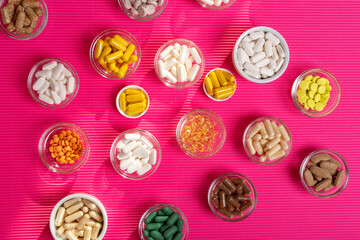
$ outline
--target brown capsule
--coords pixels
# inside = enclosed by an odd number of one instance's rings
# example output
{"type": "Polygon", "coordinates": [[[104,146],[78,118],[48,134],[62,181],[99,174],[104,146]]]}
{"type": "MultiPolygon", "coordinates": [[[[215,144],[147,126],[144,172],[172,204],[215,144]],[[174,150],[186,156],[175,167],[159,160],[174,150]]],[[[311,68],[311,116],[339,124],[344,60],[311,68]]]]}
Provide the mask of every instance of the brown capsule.
{"type": "Polygon", "coordinates": [[[232,181],[234,185],[241,184],[239,185],[243,184],[244,180],[240,178],[232,178],[231,181],[232,181]]]}
{"type": "Polygon", "coordinates": [[[344,169],[341,169],[336,176],[335,180],[334,181],[334,186],[338,188],[339,187],[340,187],[342,182],[345,175],[345,173],[344,169]]]}
{"type": "Polygon", "coordinates": [[[31,22],[30,18],[27,17],[25,18],[24,27],[26,27],[30,26],[31,22]]]}
{"type": "Polygon", "coordinates": [[[219,203],[220,205],[218,198],[213,197],[211,200],[216,209],[220,208],[219,207],[219,203]]]}
{"type": "Polygon", "coordinates": [[[321,161],[319,165],[322,168],[328,170],[336,170],[338,168],[336,164],[335,164],[330,161],[321,161]]]}
{"type": "Polygon", "coordinates": [[[241,185],[242,187],[242,189],[245,194],[251,194],[251,191],[245,183],[245,182],[241,185]]]}
{"type": "Polygon", "coordinates": [[[323,153],[319,154],[317,154],[311,157],[311,161],[316,164],[320,162],[321,161],[325,160],[329,160],[330,158],[329,154],[323,153]]]}
{"type": "Polygon", "coordinates": [[[232,213],[235,209],[233,206],[232,204],[231,206],[231,204],[227,202],[226,209],[227,211],[232,213]]]}
{"type": "Polygon", "coordinates": [[[225,216],[229,218],[232,218],[233,216],[233,214],[225,210],[220,208],[219,210],[218,208],[219,213],[220,213],[225,216]]]}
{"type": "Polygon", "coordinates": [[[225,185],[230,189],[231,193],[234,193],[236,189],[236,186],[226,177],[224,178],[222,179],[224,180],[222,180],[225,185]]]}
{"type": "Polygon", "coordinates": [[[4,24],[10,24],[12,21],[14,17],[14,15],[15,9],[13,4],[9,4],[1,8],[1,10],[2,20],[4,24]]]}
{"type": "Polygon", "coordinates": [[[226,193],[224,191],[220,191],[219,195],[220,199],[220,205],[219,203],[220,208],[225,209],[226,207],[226,193]]]}
{"type": "Polygon", "coordinates": [[[22,11],[18,13],[17,16],[15,23],[16,31],[21,31],[19,30],[23,29],[24,24],[26,15],[24,11],[22,11]]]}
{"type": "Polygon", "coordinates": [[[217,186],[213,191],[213,195],[218,195],[220,190],[219,186],[218,188],[217,186]]]}
{"type": "Polygon", "coordinates": [[[317,192],[324,189],[325,188],[329,185],[331,184],[332,180],[330,179],[325,179],[316,184],[314,190],[317,192]]]}
{"type": "Polygon", "coordinates": [[[35,8],[40,7],[40,3],[39,0],[24,0],[22,1],[22,5],[25,9],[26,7],[35,8]]]}
{"type": "Polygon", "coordinates": [[[310,167],[310,171],[314,174],[314,176],[318,179],[317,177],[326,178],[331,178],[331,174],[329,172],[322,168],[318,167],[314,165],[310,167]]]}
{"type": "Polygon", "coordinates": [[[236,195],[235,198],[237,201],[247,201],[251,199],[251,198],[245,195],[236,195]]]}
{"type": "Polygon", "coordinates": [[[304,177],[305,181],[308,186],[314,186],[315,184],[314,176],[313,175],[310,170],[306,169],[308,170],[304,171],[304,177]]]}
{"type": "Polygon", "coordinates": [[[240,207],[240,210],[243,212],[250,208],[253,204],[253,201],[249,200],[251,201],[248,201],[240,207]]]}
{"type": "Polygon", "coordinates": [[[238,195],[241,195],[243,193],[242,186],[240,185],[236,185],[236,189],[235,190],[238,195]]]}
{"type": "Polygon", "coordinates": [[[43,12],[41,8],[39,7],[35,8],[34,9],[35,13],[40,17],[41,16],[43,16],[43,12]]]}
{"type": "Polygon", "coordinates": [[[231,195],[232,192],[231,191],[223,182],[220,182],[218,185],[220,189],[222,189],[227,195],[231,195]]]}
{"type": "Polygon", "coordinates": [[[9,0],[8,2],[9,4],[13,4],[17,5],[21,4],[22,0],[9,0]]]}
{"type": "Polygon", "coordinates": [[[235,211],[231,213],[234,215],[240,217],[242,216],[242,212],[237,210],[235,210],[235,211]]]}
{"type": "Polygon", "coordinates": [[[240,207],[240,203],[238,201],[237,202],[233,196],[229,196],[225,199],[227,199],[228,203],[232,204],[235,208],[239,208],[240,207]]]}

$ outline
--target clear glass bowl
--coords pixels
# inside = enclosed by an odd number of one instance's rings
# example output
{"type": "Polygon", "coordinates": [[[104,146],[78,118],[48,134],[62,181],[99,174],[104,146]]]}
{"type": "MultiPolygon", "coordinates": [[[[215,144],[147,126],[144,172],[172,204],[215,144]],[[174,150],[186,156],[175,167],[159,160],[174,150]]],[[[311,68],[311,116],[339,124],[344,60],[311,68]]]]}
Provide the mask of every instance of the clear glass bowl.
{"type": "Polygon", "coordinates": [[[222,10],[227,8],[234,4],[237,1],[235,0],[231,0],[226,4],[223,3],[219,6],[212,5],[212,6],[207,4],[201,0],[197,0],[198,3],[205,8],[212,10],[222,10]]]}
{"type": "Polygon", "coordinates": [[[124,79],[130,76],[135,72],[139,65],[141,60],[141,51],[140,46],[138,42],[134,36],[130,33],[124,30],[120,29],[110,29],[102,32],[100,34],[96,36],[91,45],[90,50],[90,60],[92,65],[97,72],[102,76],[108,79],[117,80],[124,79]],[[136,48],[133,54],[137,56],[138,57],[138,61],[129,66],[129,68],[124,77],[125,78],[120,78],[108,72],[104,67],[99,64],[98,59],[95,58],[95,52],[96,44],[99,39],[105,40],[106,36],[111,38],[116,34],[117,34],[132,44],[134,44],[136,48]]]}
{"type": "Polygon", "coordinates": [[[230,222],[234,222],[241,221],[245,219],[249,216],[251,215],[255,208],[257,203],[257,192],[255,187],[251,180],[246,177],[246,176],[239,173],[231,172],[233,173],[227,173],[222,175],[214,180],[211,184],[208,191],[208,203],[210,208],[215,215],[219,218],[225,221],[230,222]],[[242,179],[245,181],[244,182],[251,191],[251,193],[250,197],[253,202],[253,203],[252,207],[246,210],[243,215],[239,217],[237,216],[232,217],[234,218],[229,218],[219,213],[215,206],[214,205],[211,200],[212,194],[214,190],[217,186],[222,180],[222,179],[226,177],[232,179],[236,178],[237,179],[242,179]]]}
{"type": "Polygon", "coordinates": [[[189,156],[196,158],[207,158],[214,155],[215,154],[221,149],[225,142],[226,136],[226,129],[224,124],[222,120],[219,115],[212,111],[207,109],[195,109],[185,114],[180,120],[177,126],[176,133],[176,137],[178,145],[179,145],[183,152],[184,152],[189,156]],[[210,120],[216,122],[216,126],[215,128],[218,132],[217,136],[216,137],[216,143],[212,151],[210,152],[197,153],[193,153],[185,149],[182,145],[183,145],[181,139],[181,132],[186,122],[194,115],[199,115],[208,117],[210,120]]]}
{"type": "Polygon", "coordinates": [[[57,173],[70,173],[75,171],[81,168],[85,163],[89,157],[90,153],[90,142],[85,132],[79,127],[74,124],[70,123],[58,123],[48,128],[42,135],[39,141],[38,149],[40,157],[45,166],[50,170],[57,173]],[[82,141],[83,145],[83,150],[81,154],[80,159],[73,164],[61,164],[51,157],[51,154],[49,150],[50,145],[50,141],[55,134],[59,134],[63,130],[67,130],[74,131],[79,136],[82,141]]]}
{"type": "MultiPolygon", "coordinates": [[[[2,20],[0,20],[0,27],[1,29],[7,36],[17,40],[28,40],[37,37],[44,30],[48,20],[48,10],[44,0],[39,0],[40,4],[40,7],[43,12],[43,16],[40,16],[39,19],[37,26],[32,33],[28,34],[17,34],[16,31],[12,32],[8,31],[6,28],[7,25],[4,24],[2,20]]],[[[0,6],[3,7],[7,5],[8,4],[8,0],[5,0],[1,1],[0,6]]]]}
{"type": "Polygon", "coordinates": [[[97,206],[100,210],[103,218],[102,229],[98,236],[97,240],[102,240],[104,237],[106,233],[108,224],[108,218],[106,210],[104,206],[99,199],[92,195],[85,193],[75,193],[77,194],[72,194],[65,197],[58,202],[54,207],[51,213],[49,223],[50,231],[54,240],[62,240],[61,238],[56,235],[55,219],[59,208],[67,201],[71,199],[77,198],[81,198],[89,200],[97,205],[97,206]]]}
{"type": "Polygon", "coordinates": [[[147,131],[139,129],[129,129],[129,130],[122,132],[114,141],[111,148],[110,153],[110,159],[114,169],[123,177],[132,180],[141,180],[147,178],[153,174],[156,171],[160,164],[161,158],[161,148],[159,143],[155,137],[150,133],[147,131]],[[116,147],[119,141],[120,141],[124,138],[126,133],[138,133],[142,136],[146,137],[153,145],[153,148],[156,149],[157,153],[157,157],[156,164],[152,166],[151,170],[150,170],[141,176],[140,176],[135,172],[131,174],[127,173],[127,172],[120,169],[120,162],[117,158],[117,156],[118,152],[116,147]]]}
{"type": "Polygon", "coordinates": [[[338,153],[334,151],[326,149],[321,149],[323,150],[318,150],[311,153],[304,159],[300,167],[300,171],[299,171],[302,184],[308,192],[317,197],[324,198],[330,198],[335,196],[339,194],[344,190],[347,185],[349,178],[350,173],[349,172],[349,167],[344,157],[342,156],[338,153]],[[309,162],[314,155],[320,154],[321,153],[325,153],[330,155],[330,157],[336,160],[340,163],[341,163],[341,169],[345,169],[345,175],[340,187],[338,188],[334,187],[328,191],[326,192],[322,191],[316,192],[313,187],[310,187],[306,184],[304,176],[304,172],[309,162]]]}
{"type": "Polygon", "coordinates": [[[268,83],[274,81],[279,78],[280,78],[287,68],[290,58],[290,53],[288,45],[286,41],[282,35],[280,33],[273,29],[268,27],[261,26],[257,27],[251,28],[241,34],[235,44],[232,57],[233,65],[239,75],[248,80],[255,83],[268,83]],[[283,64],[279,71],[277,72],[272,76],[268,78],[264,79],[258,79],[250,76],[243,71],[240,63],[239,62],[237,57],[238,53],[239,46],[242,40],[252,32],[256,32],[259,31],[269,32],[276,36],[280,41],[280,45],[281,45],[285,53],[284,63],[283,64]]]}
{"type": "MultiPolygon", "coordinates": [[[[236,88],[234,91],[232,95],[224,99],[217,99],[214,97],[208,94],[208,92],[206,90],[205,81],[203,81],[203,89],[206,95],[211,99],[215,101],[216,101],[220,102],[225,101],[229,99],[235,94],[236,90],[236,88]]],[[[214,71],[218,69],[222,70],[223,71],[227,72],[232,75],[234,76],[229,70],[222,68],[215,68],[208,72],[206,76],[204,77],[208,77],[209,74],[214,71]]],[[[236,83],[236,78],[235,80],[235,85],[236,83]]]]}
{"type": "Polygon", "coordinates": [[[298,110],[307,116],[316,118],[325,116],[332,112],[337,106],[340,100],[341,91],[338,82],[334,76],[330,73],[323,69],[318,68],[314,68],[306,71],[299,75],[294,82],[292,88],[291,95],[294,103],[298,110]],[[311,109],[307,110],[305,108],[298,100],[296,93],[299,88],[299,83],[309,75],[318,76],[323,77],[329,80],[329,85],[333,88],[330,92],[330,97],[324,109],[319,112],[311,109]]]}
{"type": "Polygon", "coordinates": [[[175,39],[167,42],[160,47],[156,54],[154,62],[155,71],[159,79],[167,86],[171,88],[178,89],[183,89],[188,88],[192,86],[198,82],[202,75],[204,71],[205,64],[205,60],[201,50],[196,44],[191,41],[184,39],[175,39]],[[175,45],[173,44],[177,43],[181,45],[185,45],[189,48],[191,47],[195,47],[199,54],[202,60],[198,74],[196,76],[194,81],[178,82],[174,84],[167,80],[167,78],[161,78],[160,72],[158,66],[158,61],[160,58],[160,53],[166,48],[170,45],[175,45]]]}
{"type": "Polygon", "coordinates": [[[138,86],[134,85],[129,85],[120,90],[116,98],[116,106],[118,111],[125,117],[132,119],[138,118],[142,116],[148,111],[150,104],[150,99],[148,93],[142,88],[138,86]],[[134,115],[130,116],[125,113],[127,112],[122,111],[120,107],[120,97],[121,93],[122,93],[129,88],[142,90],[144,93],[146,97],[147,101],[147,107],[145,111],[141,113],[134,115]]]}
{"type": "Polygon", "coordinates": [[[63,107],[67,105],[73,101],[76,96],[78,92],[80,83],[78,74],[77,73],[74,67],[68,62],[62,59],[58,58],[47,58],[35,64],[33,68],[31,70],[28,76],[27,84],[28,90],[33,99],[40,105],[45,107],[54,109],[63,107]],[[38,92],[33,90],[32,86],[35,82],[37,79],[35,76],[36,72],[41,71],[43,65],[53,61],[57,61],[55,62],[62,63],[65,67],[65,68],[71,72],[75,79],[75,88],[73,93],[68,95],[67,95],[66,99],[59,104],[49,104],[40,100],[38,97],[39,96],[38,92]]]}
{"type": "Polygon", "coordinates": [[[141,240],[145,240],[146,238],[143,233],[146,227],[145,220],[152,212],[157,211],[165,207],[167,207],[174,211],[175,212],[179,213],[180,217],[184,222],[183,232],[182,230],[183,237],[180,239],[183,240],[187,239],[189,233],[189,229],[188,222],[185,215],[184,214],[180,209],[172,205],[168,204],[158,204],[148,209],[142,216],[140,220],[138,228],[139,234],[141,240]]]}
{"type": "Polygon", "coordinates": [[[131,12],[131,10],[129,10],[125,7],[124,2],[124,0],[118,0],[118,2],[121,8],[126,15],[132,19],[134,19],[140,21],[149,21],[154,19],[161,15],[162,13],[165,9],[168,3],[168,0],[164,0],[162,6],[158,7],[156,7],[154,14],[145,16],[146,17],[141,17],[140,15],[136,15],[131,12]]]}
{"type": "Polygon", "coordinates": [[[249,158],[255,162],[261,165],[274,165],[282,161],[287,157],[291,150],[292,146],[292,136],[290,131],[288,127],[283,121],[279,119],[274,117],[266,116],[267,117],[263,117],[256,119],[250,123],[247,127],[244,132],[243,139],[243,146],[246,153],[249,158]],[[277,125],[283,125],[285,128],[287,132],[290,137],[290,141],[286,143],[288,143],[288,148],[285,153],[285,156],[282,157],[271,161],[266,160],[265,162],[261,162],[259,158],[258,154],[252,155],[251,154],[246,144],[246,140],[248,136],[248,134],[251,130],[256,124],[256,123],[264,121],[268,119],[277,123],[277,125]]]}

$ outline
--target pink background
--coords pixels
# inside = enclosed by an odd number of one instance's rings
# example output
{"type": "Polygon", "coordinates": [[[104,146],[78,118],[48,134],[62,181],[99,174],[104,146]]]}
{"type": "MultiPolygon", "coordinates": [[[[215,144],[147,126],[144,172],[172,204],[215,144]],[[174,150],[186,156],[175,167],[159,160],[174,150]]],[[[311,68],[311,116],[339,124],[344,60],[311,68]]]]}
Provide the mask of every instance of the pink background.
{"type": "Polygon", "coordinates": [[[91,1],[48,1],[49,20],[44,32],[36,38],[28,41],[19,41],[0,35],[0,57],[1,75],[0,88],[1,136],[0,140],[1,174],[1,239],[51,239],[48,221],[53,206],[67,194],[82,192],[93,194],[101,200],[107,209],[109,224],[105,239],[138,239],[137,228],[140,217],[149,207],[159,203],[170,203],[180,208],[188,218],[190,230],[189,239],[356,239],[360,233],[360,178],[358,174],[360,170],[359,138],[360,134],[359,66],[360,44],[360,6],[358,1],[329,0],[325,1],[303,0],[279,1],[238,1],[228,9],[216,12],[202,8],[195,0],[170,1],[163,14],[151,22],[137,22],[126,17],[115,0],[91,1]],[[232,48],[239,35],[248,28],[262,25],[272,27],[280,32],[288,42],[291,54],[289,67],[281,78],[270,84],[255,84],[240,78],[236,73],[238,88],[232,99],[222,103],[211,101],[204,93],[200,82],[190,89],[178,90],[168,88],[157,79],[153,67],[153,59],[158,48],[169,39],[182,38],[192,40],[201,48],[206,59],[205,73],[216,67],[224,67],[235,73],[231,60],[232,48]],[[88,135],[91,142],[91,154],[87,163],[78,171],[72,174],[62,175],[49,172],[40,160],[37,150],[38,141],[45,128],[62,121],[78,124],[88,135]],[[131,32],[139,40],[143,55],[139,68],[130,78],[118,81],[103,79],[91,66],[88,54],[92,39],[100,32],[111,28],[121,28],[131,32]],[[80,77],[80,92],[71,104],[62,109],[52,110],[41,107],[32,100],[26,86],[27,75],[34,64],[47,57],[58,57],[69,61],[77,70],[80,77]],[[118,134],[125,130],[138,127],[155,134],[161,145],[164,154],[159,169],[150,178],[140,181],[125,180],[112,167],[109,158],[111,144],[118,134]],[[208,108],[219,114],[225,122],[228,135],[224,146],[219,153],[209,159],[199,160],[188,157],[178,147],[175,138],[176,124],[184,113],[196,108],[208,108]],[[215,177],[230,171],[241,172],[252,180],[258,190],[258,204],[252,215],[244,221],[230,224],[215,217],[207,205],[207,189],[215,177]],[[287,123],[293,134],[293,148],[287,159],[275,166],[260,166],[248,159],[242,147],[242,135],[245,128],[253,119],[267,115],[278,117],[287,123]],[[347,188],[339,195],[331,199],[319,199],[309,194],[301,184],[298,171],[303,158],[315,149],[327,148],[337,151],[347,159],[350,169],[350,178],[347,188]],[[342,94],[339,106],[328,116],[318,119],[303,116],[295,107],[289,95],[293,81],[303,71],[314,67],[324,68],[336,76],[340,83],[342,94]],[[125,119],[116,111],[115,98],[120,88],[130,84],[136,84],[146,88],[151,98],[150,110],[142,118],[134,120],[125,119]]]}

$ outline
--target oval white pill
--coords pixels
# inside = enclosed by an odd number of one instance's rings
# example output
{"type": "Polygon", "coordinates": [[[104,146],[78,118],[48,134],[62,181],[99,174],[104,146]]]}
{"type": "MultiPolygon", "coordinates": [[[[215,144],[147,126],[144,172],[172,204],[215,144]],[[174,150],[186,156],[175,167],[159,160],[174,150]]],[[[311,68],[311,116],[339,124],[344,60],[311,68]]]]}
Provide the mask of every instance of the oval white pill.
{"type": "Polygon", "coordinates": [[[279,71],[282,66],[284,62],[284,58],[281,58],[277,63],[277,65],[274,71],[276,72],[279,71]]]}
{"type": "Polygon", "coordinates": [[[117,151],[122,151],[122,148],[131,140],[123,139],[122,140],[118,142],[116,148],[119,150],[117,151]]]}
{"type": "Polygon", "coordinates": [[[58,79],[63,71],[64,67],[64,65],[60,63],[58,64],[57,65],[53,70],[52,73],[52,77],[56,79],[58,79]]]}
{"type": "Polygon", "coordinates": [[[149,164],[144,165],[144,166],[137,170],[137,174],[140,176],[144,174],[149,171],[152,167],[151,164],[147,163],[149,164]]]}
{"type": "Polygon", "coordinates": [[[238,60],[242,66],[246,61],[249,61],[249,56],[248,56],[243,48],[239,48],[238,51],[237,56],[238,60]]]}
{"type": "Polygon", "coordinates": [[[46,81],[44,77],[40,77],[42,78],[38,78],[33,85],[33,87],[32,87],[34,91],[38,91],[42,86],[45,82],[46,81]]]}
{"type": "Polygon", "coordinates": [[[249,38],[252,40],[255,40],[260,38],[264,38],[264,34],[265,35],[263,31],[256,31],[258,32],[253,32],[249,34],[249,38]]]}
{"type": "Polygon", "coordinates": [[[260,79],[260,75],[257,71],[257,73],[249,71],[250,70],[244,70],[245,73],[250,76],[255,78],[260,79]]]}
{"type": "Polygon", "coordinates": [[[244,65],[244,67],[245,69],[255,73],[258,72],[259,72],[259,68],[254,65],[250,63],[247,63],[247,61],[244,65]]]}
{"type": "Polygon", "coordinates": [[[260,52],[256,54],[251,57],[251,61],[252,63],[256,63],[265,58],[265,56],[266,56],[264,52],[260,52]]]}
{"type": "Polygon", "coordinates": [[[202,0],[203,2],[210,6],[214,5],[214,0],[202,0]]]}
{"type": "Polygon", "coordinates": [[[133,150],[138,146],[138,142],[137,141],[134,141],[130,142],[123,147],[122,150],[124,153],[128,153],[133,150]]]}
{"type": "Polygon", "coordinates": [[[74,92],[75,88],[75,79],[74,77],[70,77],[68,80],[67,86],[67,90],[70,94],[74,92]]]}
{"type": "Polygon", "coordinates": [[[140,141],[149,148],[153,148],[153,144],[146,138],[147,137],[141,136],[140,141]]]}
{"type": "Polygon", "coordinates": [[[280,41],[276,36],[275,37],[272,33],[268,32],[265,34],[265,38],[271,41],[274,45],[278,45],[280,42],[280,41]]]}
{"type": "Polygon", "coordinates": [[[284,58],[286,55],[281,45],[277,45],[276,48],[278,52],[278,53],[280,56],[280,57],[284,58]]]}
{"type": "Polygon", "coordinates": [[[51,91],[50,93],[53,100],[54,100],[55,104],[60,104],[61,103],[61,99],[59,95],[54,91],[51,91]]]}
{"type": "Polygon", "coordinates": [[[131,174],[135,172],[141,168],[142,166],[142,165],[139,159],[136,159],[132,165],[131,164],[127,170],[128,173],[131,174]]]}
{"type": "Polygon", "coordinates": [[[135,160],[135,158],[127,158],[129,159],[121,160],[120,163],[120,169],[124,171],[130,167],[134,162],[135,160]]]}
{"type": "Polygon", "coordinates": [[[261,69],[260,67],[260,73],[265,75],[268,76],[273,76],[274,75],[274,71],[266,67],[262,67],[261,69]]]}
{"type": "Polygon", "coordinates": [[[253,49],[252,48],[249,43],[249,42],[243,40],[241,43],[242,48],[243,48],[248,56],[252,56],[254,53],[253,49]]]}
{"type": "Polygon", "coordinates": [[[133,156],[133,152],[123,153],[125,152],[121,152],[117,155],[117,159],[120,160],[124,160],[129,158],[133,156]]]}
{"type": "Polygon", "coordinates": [[[35,73],[35,77],[38,78],[44,77],[45,78],[50,78],[52,73],[50,70],[42,70],[44,71],[39,71],[35,73]]]}
{"type": "Polygon", "coordinates": [[[49,104],[54,104],[54,102],[52,98],[47,95],[43,94],[39,94],[39,100],[40,100],[49,104]]]}
{"type": "Polygon", "coordinates": [[[254,65],[259,68],[262,67],[266,66],[267,65],[271,62],[270,61],[268,58],[265,58],[261,60],[254,65]]]}
{"type": "Polygon", "coordinates": [[[152,149],[149,156],[150,160],[150,164],[153,165],[156,163],[157,153],[156,149],[152,149]]]}
{"type": "Polygon", "coordinates": [[[49,88],[50,84],[48,81],[45,81],[38,91],[38,94],[42,94],[43,93],[49,88]]]}
{"type": "Polygon", "coordinates": [[[253,49],[255,53],[257,53],[263,50],[263,48],[265,41],[263,38],[259,38],[256,43],[253,49]]]}
{"type": "Polygon", "coordinates": [[[60,83],[60,88],[58,93],[61,99],[61,101],[64,101],[66,98],[66,90],[65,85],[61,84],[60,83]]]}
{"type": "Polygon", "coordinates": [[[125,135],[125,139],[130,140],[136,140],[141,138],[139,137],[141,137],[139,133],[128,133],[126,134],[125,135]]]}
{"type": "Polygon", "coordinates": [[[43,65],[42,68],[42,70],[50,70],[54,69],[57,65],[57,62],[56,61],[52,61],[48,63],[43,65]]]}
{"type": "Polygon", "coordinates": [[[137,158],[141,158],[145,153],[146,155],[147,148],[143,145],[141,145],[133,151],[133,156],[137,158]]]}
{"type": "Polygon", "coordinates": [[[272,57],[273,53],[272,42],[268,40],[265,42],[265,50],[266,56],[270,57],[271,55],[272,57]]]}

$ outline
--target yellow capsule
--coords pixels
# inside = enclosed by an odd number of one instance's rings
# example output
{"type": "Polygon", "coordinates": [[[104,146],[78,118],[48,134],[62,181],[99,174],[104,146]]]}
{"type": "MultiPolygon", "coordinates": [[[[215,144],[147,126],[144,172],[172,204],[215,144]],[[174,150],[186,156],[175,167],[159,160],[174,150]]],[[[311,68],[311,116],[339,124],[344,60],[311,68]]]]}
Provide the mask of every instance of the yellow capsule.
{"type": "Polygon", "coordinates": [[[126,48],[126,46],[120,42],[113,38],[111,40],[110,38],[109,44],[113,47],[117,49],[122,52],[125,52],[126,48]]]}
{"type": "Polygon", "coordinates": [[[120,58],[118,60],[117,58],[117,62],[120,64],[123,64],[125,62],[120,58]]]}
{"type": "Polygon", "coordinates": [[[147,106],[147,102],[145,98],[143,101],[136,103],[128,104],[127,106],[127,110],[129,111],[133,111],[137,109],[146,109],[147,106]]]}
{"type": "Polygon", "coordinates": [[[107,66],[105,61],[103,57],[100,57],[98,61],[100,65],[104,66],[103,67],[107,66]]]}
{"type": "Polygon", "coordinates": [[[104,48],[104,41],[101,39],[99,39],[96,44],[95,51],[95,57],[97,60],[100,56],[104,48]]]}
{"type": "Polygon", "coordinates": [[[233,82],[235,82],[235,78],[232,74],[229,79],[228,78],[229,82],[235,83],[233,82]]]}
{"type": "Polygon", "coordinates": [[[144,108],[137,108],[139,109],[132,110],[128,110],[127,109],[126,114],[130,116],[142,113],[143,112],[147,109],[144,108]]]}
{"type": "Polygon", "coordinates": [[[112,71],[116,70],[114,69],[118,67],[116,67],[116,62],[113,62],[109,64],[109,69],[112,71]]]}
{"type": "Polygon", "coordinates": [[[229,86],[231,86],[234,91],[237,87],[236,83],[232,82],[231,83],[230,81],[229,86]]]}
{"type": "Polygon", "coordinates": [[[233,94],[233,90],[232,89],[228,91],[224,91],[220,93],[216,93],[216,91],[214,95],[216,99],[224,99],[229,97],[233,94]]]}
{"type": "Polygon", "coordinates": [[[104,47],[109,46],[109,41],[111,38],[110,37],[106,37],[104,41],[104,47]]]}
{"type": "Polygon", "coordinates": [[[213,90],[214,90],[212,82],[210,78],[209,77],[205,77],[204,81],[206,90],[208,94],[212,96],[214,94],[213,90]]]}
{"type": "Polygon", "coordinates": [[[233,75],[226,71],[220,70],[224,73],[223,74],[228,82],[229,80],[230,82],[230,79],[233,75]]]}
{"type": "Polygon", "coordinates": [[[219,94],[223,92],[231,91],[233,90],[231,86],[225,86],[223,87],[215,88],[214,91],[215,94],[219,94]]]}
{"type": "Polygon", "coordinates": [[[124,92],[120,94],[120,103],[119,101],[120,105],[120,109],[124,112],[126,111],[127,105],[126,99],[126,95],[124,92]]]}
{"type": "Polygon", "coordinates": [[[126,95],[126,101],[129,103],[134,103],[144,101],[142,100],[146,99],[145,94],[143,93],[139,93],[141,94],[136,94],[126,95]]]}
{"type": "Polygon", "coordinates": [[[114,61],[119,58],[122,57],[123,53],[124,52],[118,51],[113,53],[112,53],[108,55],[105,57],[105,61],[110,62],[114,61]]]}
{"type": "Polygon", "coordinates": [[[129,44],[129,45],[126,49],[126,50],[123,55],[122,58],[123,61],[126,62],[130,59],[131,55],[134,53],[135,49],[135,45],[131,44],[129,44]]]}
{"type": "Polygon", "coordinates": [[[113,38],[127,47],[130,43],[123,38],[116,34],[113,38]]]}
{"type": "Polygon", "coordinates": [[[118,76],[121,78],[125,78],[124,77],[128,69],[128,64],[125,63],[121,65],[118,76]]]}
{"type": "Polygon", "coordinates": [[[220,86],[220,84],[215,73],[216,72],[212,72],[207,76],[209,76],[213,84],[214,88],[219,88],[220,86]]]}
{"type": "Polygon", "coordinates": [[[142,90],[136,89],[127,88],[126,90],[125,88],[125,93],[126,95],[135,94],[140,94],[144,92],[140,91],[142,90]]]}
{"type": "Polygon", "coordinates": [[[225,77],[223,73],[224,72],[218,69],[214,71],[216,72],[215,73],[218,79],[220,84],[222,85],[220,86],[227,86],[228,84],[228,82],[227,82],[225,77]]]}
{"type": "Polygon", "coordinates": [[[130,65],[138,61],[138,57],[136,55],[132,55],[128,61],[127,60],[126,64],[130,65]]]}
{"type": "Polygon", "coordinates": [[[102,52],[99,58],[99,59],[103,58],[106,62],[105,57],[110,54],[112,50],[110,46],[106,46],[102,52]]]}
{"type": "Polygon", "coordinates": [[[114,76],[115,75],[118,75],[120,70],[117,66],[113,71],[114,76]]]}
{"type": "Polygon", "coordinates": [[[313,78],[313,76],[311,75],[309,75],[305,77],[304,81],[308,82],[312,80],[313,78]]]}

